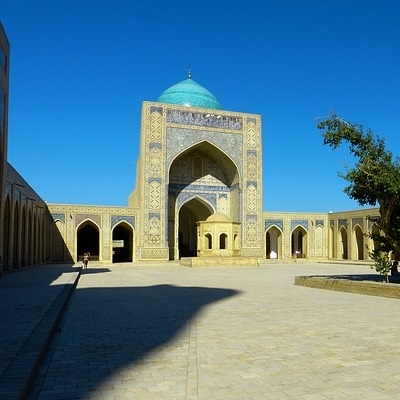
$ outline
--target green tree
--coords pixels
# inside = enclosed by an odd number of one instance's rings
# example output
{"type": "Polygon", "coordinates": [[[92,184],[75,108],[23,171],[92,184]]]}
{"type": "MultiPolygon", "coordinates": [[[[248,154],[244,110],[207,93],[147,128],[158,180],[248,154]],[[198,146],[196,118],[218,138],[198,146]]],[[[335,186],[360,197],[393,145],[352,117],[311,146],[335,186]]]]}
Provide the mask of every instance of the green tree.
{"type": "Polygon", "coordinates": [[[359,205],[379,206],[380,217],[375,220],[378,229],[368,235],[373,239],[375,246],[374,250],[370,254],[376,265],[380,265],[377,270],[386,271],[388,267],[384,264],[382,253],[388,254],[392,251],[400,255],[400,160],[398,156],[394,157],[392,153],[385,148],[385,141],[378,136],[375,137],[372,131],[363,129],[362,125],[354,124],[341,119],[335,114],[331,114],[328,118],[318,123],[318,128],[324,130],[323,137],[323,145],[329,145],[334,151],[344,143],[348,144],[350,152],[356,160],[353,166],[345,168],[345,172],[339,172],[338,175],[348,181],[349,185],[344,188],[344,192],[351,198],[357,201],[359,205]]]}

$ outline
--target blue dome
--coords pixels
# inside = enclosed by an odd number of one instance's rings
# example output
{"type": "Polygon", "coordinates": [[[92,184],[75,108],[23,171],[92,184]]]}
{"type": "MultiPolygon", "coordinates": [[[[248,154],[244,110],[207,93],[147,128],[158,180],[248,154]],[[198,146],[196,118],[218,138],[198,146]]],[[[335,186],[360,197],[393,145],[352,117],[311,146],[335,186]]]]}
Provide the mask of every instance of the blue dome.
{"type": "Polygon", "coordinates": [[[215,109],[222,109],[220,104],[213,94],[190,78],[187,79],[172,86],[163,92],[157,101],[163,103],[175,104],[184,106],[215,109]]]}

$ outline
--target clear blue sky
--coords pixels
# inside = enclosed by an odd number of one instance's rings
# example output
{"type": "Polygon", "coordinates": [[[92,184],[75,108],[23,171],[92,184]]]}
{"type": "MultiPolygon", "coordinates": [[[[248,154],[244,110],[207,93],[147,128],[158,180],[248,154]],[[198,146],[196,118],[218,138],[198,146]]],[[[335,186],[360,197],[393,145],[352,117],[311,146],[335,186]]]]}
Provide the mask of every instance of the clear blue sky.
{"type": "Polygon", "coordinates": [[[388,147],[397,155],[400,143],[400,2],[396,0],[375,1],[367,0],[287,0],[257,1],[207,0],[200,1],[70,0],[1,0],[0,17],[11,44],[10,103],[9,108],[9,161],[48,203],[72,203],[98,205],[127,205],[127,199],[135,184],[135,165],[138,155],[141,101],[155,101],[165,89],[187,77],[187,65],[191,63],[193,79],[213,93],[225,109],[260,114],[263,120],[263,153],[264,211],[309,211],[324,212],[357,209],[358,205],[342,192],[346,182],[336,174],[352,161],[346,147],[336,152],[322,145],[321,131],[316,128],[316,117],[327,116],[332,109],[344,119],[362,124],[385,139],[388,147]]]}

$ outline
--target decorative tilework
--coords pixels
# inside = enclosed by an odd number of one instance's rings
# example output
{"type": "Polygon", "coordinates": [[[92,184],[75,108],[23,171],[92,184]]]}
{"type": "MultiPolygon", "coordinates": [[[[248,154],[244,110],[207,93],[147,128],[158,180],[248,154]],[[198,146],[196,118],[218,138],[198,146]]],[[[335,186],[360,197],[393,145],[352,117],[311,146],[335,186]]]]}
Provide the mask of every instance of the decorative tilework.
{"type": "Polygon", "coordinates": [[[161,107],[155,106],[151,106],[150,109],[150,113],[154,113],[156,112],[160,114],[161,116],[163,112],[163,108],[161,107]]]}
{"type": "Polygon", "coordinates": [[[242,171],[243,165],[243,153],[242,148],[243,142],[243,138],[242,134],[226,133],[219,132],[218,135],[214,132],[184,129],[182,128],[173,128],[169,127],[167,130],[167,149],[166,160],[168,166],[172,161],[182,150],[187,149],[200,142],[207,141],[214,145],[233,160],[240,171],[242,171]]]}
{"type": "Polygon", "coordinates": [[[168,260],[169,253],[169,249],[167,248],[142,248],[140,251],[140,258],[143,260],[152,260],[156,259],[160,260],[168,260]]]}
{"type": "Polygon", "coordinates": [[[250,184],[248,182],[247,189],[247,207],[248,211],[253,212],[257,211],[257,187],[252,184],[248,185],[250,184]]]}
{"type": "Polygon", "coordinates": [[[352,225],[353,227],[358,224],[361,227],[363,227],[363,218],[353,218],[352,221],[352,225]]]}
{"type": "Polygon", "coordinates": [[[149,208],[154,209],[159,209],[161,204],[160,203],[161,191],[161,187],[160,183],[155,180],[149,184],[150,197],[150,201],[149,208]]]}
{"type": "Polygon", "coordinates": [[[54,221],[57,220],[59,220],[63,222],[64,224],[65,222],[65,214],[63,213],[54,213],[53,215],[52,213],[52,217],[54,221]]]}
{"type": "Polygon", "coordinates": [[[247,129],[247,144],[249,148],[253,148],[256,147],[257,143],[256,126],[256,121],[253,119],[248,119],[247,122],[248,122],[247,129]]]}
{"type": "Polygon", "coordinates": [[[217,205],[216,194],[214,193],[206,193],[190,191],[183,191],[185,192],[180,192],[177,198],[177,205],[179,209],[188,199],[196,197],[202,199],[204,199],[213,206],[215,212],[216,208],[217,210],[217,205]]]}
{"type": "Polygon", "coordinates": [[[5,193],[5,195],[11,195],[12,191],[12,185],[8,182],[6,182],[4,187],[5,193]]]}
{"type": "Polygon", "coordinates": [[[320,219],[317,219],[316,222],[316,226],[320,226],[324,227],[324,220],[320,219]]]}
{"type": "Polygon", "coordinates": [[[340,230],[341,227],[343,227],[347,229],[348,225],[348,220],[346,219],[339,219],[338,222],[338,229],[340,230]]]}
{"type": "Polygon", "coordinates": [[[127,215],[128,216],[122,215],[112,215],[111,218],[111,228],[112,228],[117,224],[123,221],[127,222],[128,223],[134,228],[135,228],[135,216],[131,216],[127,215]]]}
{"type": "Polygon", "coordinates": [[[255,247],[259,244],[260,232],[258,232],[258,225],[257,221],[258,221],[257,215],[246,215],[246,223],[244,228],[246,241],[245,243],[247,248],[248,247],[255,247]]]}
{"type": "Polygon", "coordinates": [[[255,181],[247,181],[246,184],[247,187],[254,186],[256,189],[257,187],[257,182],[255,181]]]}
{"type": "Polygon", "coordinates": [[[95,214],[76,214],[75,217],[75,225],[77,226],[86,220],[90,220],[94,222],[100,227],[101,227],[101,215],[95,214]]]}
{"type": "Polygon", "coordinates": [[[161,139],[162,135],[162,116],[163,115],[158,112],[152,112],[151,115],[151,119],[150,124],[151,122],[151,128],[150,133],[152,142],[153,141],[157,141],[161,139]]]}
{"type": "Polygon", "coordinates": [[[161,172],[162,168],[161,169],[162,152],[161,148],[157,147],[152,147],[154,148],[151,148],[148,154],[148,169],[149,173],[153,176],[159,176],[161,172]]]}
{"type": "Polygon", "coordinates": [[[276,226],[281,229],[282,232],[283,230],[283,220],[281,219],[265,219],[264,222],[264,229],[267,230],[271,227],[274,226],[276,226]]]}
{"type": "Polygon", "coordinates": [[[368,223],[368,230],[370,230],[373,225],[377,223],[380,219],[380,216],[372,216],[367,219],[368,223]]]}
{"type": "Polygon", "coordinates": [[[219,114],[209,113],[202,113],[172,109],[167,111],[167,122],[170,123],[186,125],[190,125],[208,127],[220,129],[238,130],[242,130],[243,126],[243,121],[241,117],[228,116],[219,114]]]}
{"type": "Polygon", "coordinates": [[[162,182],[162,179],[161,178],[157,178],[152,177],[148,178],[148,184],[151,184],[152,182],[156,182],[160,184],[161,186],[162,182]]]}
{"type": "Polygon", "coordinates": [[[291,220],[291,230],[295,229],[298,226],[302,226],[307,232],[308,230],[308,220],[300,219],[293,219],[295,220],[291,220]]]}
{"type": "Polygon", "coordinates": [[[159,245],[161,242],[161,231],[160,216],[157,214],[149,214],[148,225],[148,243],[151,245],[159,245]]]}
{"type": "Polygon", "coordinates": [[[190,185],[184,184],[169,184],[169,192],[173,192],[173,191],[177,192],[179,191],[180,192],[184,190],[186,191],[199,192],[229,192],[230,188],[226,186],[216,185],[206,185],[188,184],[190,185]]]}

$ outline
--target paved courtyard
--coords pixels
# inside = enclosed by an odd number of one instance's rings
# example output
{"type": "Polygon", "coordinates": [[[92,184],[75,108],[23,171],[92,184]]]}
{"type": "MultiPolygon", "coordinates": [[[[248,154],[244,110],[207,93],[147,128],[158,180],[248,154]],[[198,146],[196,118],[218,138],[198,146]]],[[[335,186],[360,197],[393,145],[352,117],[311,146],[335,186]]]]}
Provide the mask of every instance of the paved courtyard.
{"type": "Polygon", "coordinates": [[[183,399],[194,400],[227,399],[391,399],[400,397],[400,379],[399,300],[387,298],[346,293],[295,286],[293,276],[312,274],[372,273],[368,266],[298,263],[269,264],[256,268],[186,268],[175,265],[157,266],[110,265],[92,266],[83,271],[60,330],[44,362],[28,399],[53,400],[78,399],[103,400],[136,399],[183,399]]]}

